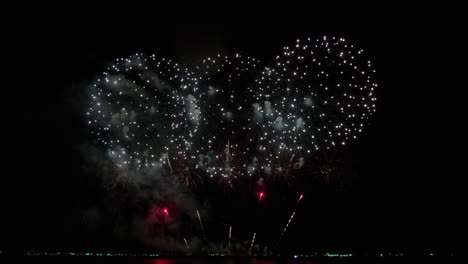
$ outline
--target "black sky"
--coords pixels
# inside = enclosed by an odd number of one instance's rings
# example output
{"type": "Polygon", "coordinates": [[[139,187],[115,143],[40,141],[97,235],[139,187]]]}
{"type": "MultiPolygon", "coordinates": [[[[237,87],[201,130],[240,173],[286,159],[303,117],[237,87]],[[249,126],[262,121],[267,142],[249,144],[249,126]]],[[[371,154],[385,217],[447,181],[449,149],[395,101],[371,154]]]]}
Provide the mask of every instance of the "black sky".
{"type": "Polygon", "coordinates": [[[77,149],[88,134],[83,124],[81,107],[86,99],[80,91],[110,60],[137,52],[155,53],[174,58],[186,64],[194,64],[199,59],[217,54],[231,54],[237,52],[257,57],[268,63],[282,47],[293,43],[296,38],[313,37],[325,35],[343,36],[365,50],[376,66],[379,86],[377,112],[364,134],[350,146],[349,159],[359,172],[350,190],[320,201],[320,196],[312,196],[317,200],[304,208],[303,217],[297,217],[296,228],[292,228],[290,241],[303,241],[299,247],[308,248],[309,238],[316,241],[310,243],[311,247],[327,247],[361,249],[388,248],[405,248],[417,250],[427,248],[454,248],[462,227],[459,211],[463,209],[458,188],[460,174],[451,164],[455,163],[454,153],[448,150],[454,115],[447,114],[449,93],[444,81],[439,77],[444,48],[436,44],[449,35],[448,31],[435,31],[433,25],[416,20],[395,22],[370,23],[326,22],[322,24],[306,20],[287,23],[274,22],[182,24],[168,26],[164,21],[155,22],[155,26],[114,28],[110,26],[92,28],[69,27],[69,32],[57,31],[30,37],[40,51],[40,59],[29,62],[36,78],[26,72],[20,92],[22,107],[16,133],[21,142],[15,149],[11,172],[7,174],[19,181],[16,186],[7,187],[5,203],[14,208],[3,227],[9,236],[2,237],[1,246],[22,249],[32,247],[82,246],[87,243],[105,247],[111,239],[105,235],[83,234],[76,223],[82,208],[98,200],[99,187],[91,188],[96,182],[82,176],[83,159],[77,149]],[[13,244],[11,236],[22,238],[13,244]]]}

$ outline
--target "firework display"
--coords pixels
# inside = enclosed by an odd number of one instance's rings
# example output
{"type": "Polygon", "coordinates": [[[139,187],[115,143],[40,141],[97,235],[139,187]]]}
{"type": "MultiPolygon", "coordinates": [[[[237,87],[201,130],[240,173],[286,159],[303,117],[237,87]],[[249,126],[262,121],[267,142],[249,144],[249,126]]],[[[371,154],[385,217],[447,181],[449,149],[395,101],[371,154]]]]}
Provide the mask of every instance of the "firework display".
{"type": "Polygon", "coordinates": [[[90,107],[86,113],[92,133],[100,144],[106,146],[110,156],[118,167],[165,167],[170,174],[177,172],[178,176],[190,173],[212,177],[235,178],[257,174],[285,176],[306,165],[309,156],[319,150],[342,145],[362,132],[370,117],[375,111],[375,89],[377,85],[373,77],[375,70],[361,51],[342,38],[324,37],[317,39],[298,40],[294,46],[284,48],[282,53],[276,57],[274,65],[263,67],[259,60],[241,55],[207,58],[195,69],[189,70],[168,59],[160,59],[154,55],[148,56],[137,54],[125,59],[119,58],[93,83],[90,107]]]}
{"type": "Polygon", "coordinates": [[[166,59],[156,59],[155,54],[147,57],[142,54],[136,54],[126,59],[120,58],[113,64],[96,81],[93,85],[91,93],[91,104],[86,114],[89,118],[88,123],[91,127],[91,132],[96,138],[99,143],[107,147],[108,154],[119,168],[132,168],[162,166],[166,166],[172,171],[170,159],[173,158],[185,160],[193,156],[193,138],[197,136],[200,117],[200,112],[197,99],[194,95],[198,91],[197,80],[186,69],[182,69],[178,64],[166,59]]]}
{"type": "Polygon", "coordinates": [[[370,61],[365,58],[362,50],[356,48],[344,39],[323,37],[318,39],[297,40],[294,46],[284,48],[282,53],[276,57],[275,65],[264,69],[261,75],[256,81],[257,92],[256,97],[257,102],[253,110],[256,117],[256,124],[261,130],[258,140],[259,159],[264,162],[266,168],[270,171],[275,172],[284,170],[289,167],[298,168],[304,166],[304,157],[324,148],[328,149],[338,145],[346,145],[347,141],[357,137],[367,123],[369,118],[375,111],[375,89],[377,85],[373,77],[375,72],[370,61]]]}
{"type": "MultiPolygon", "coordinates": [[[[119,58],[97,77],[89,92],[90,100],[85,113],[92,137],[113,164],[116,176],[131,171],[125,181],[132,182],[131,176],[143,170],[149,178],[154,171],[192,189],[214,182],[234,190],[237,182],[244,182],[258,204],[267,203],[274,194],[267,185],[290,183],[297,177],[320,177],[320,182],[328,184],[341,173],[339,163],[325,155],[329,149],[341,148],[361,134],[376,109],[376,90],[375,69],[363,51],[342,38],[323,37],[315,39],[297,40],[291,47],[285,47],[270,66],[255,58],[239,54],[228,56],[219,55],[205,59],[194,68],[189,69],[169,59],[138,53],[126,58],[119,58]],[[251,186],[255,183],[262,183],[261,191],[253,192],[251,186]]],[[[183,214],[172,207],[157,209],[153,218],[162,223],[165,218],[172,220],[183,214]]],[[[207,242],[203,221],[210,237],[210,224],[206,213],[202,222],[200,212],[196,208],[197,228],[207,242]]],[[[304,195],[299,194],[295,207],[280,235],[280,241],[286,232],[304,195]]],[[[189,234],[183,234],[184,248],[191,252],[195,245],[189,234]]],[[[230,223],[226,251],[234,250],[230,223]]],[[[253,232],[252,240],[245,247],[251,255],[253,250],[257,232],[253,232]]],[[[259,240],[264,240],[264,233],[257,229],[259,233],[259,240]]]]}

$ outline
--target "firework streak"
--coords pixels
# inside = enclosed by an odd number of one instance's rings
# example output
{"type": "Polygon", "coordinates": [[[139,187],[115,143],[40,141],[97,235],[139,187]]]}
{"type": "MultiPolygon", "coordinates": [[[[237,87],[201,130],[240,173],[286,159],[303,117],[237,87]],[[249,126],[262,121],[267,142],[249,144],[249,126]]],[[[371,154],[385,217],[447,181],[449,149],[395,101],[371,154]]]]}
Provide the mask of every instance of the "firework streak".
{"type": "Polygon", "coordinates": [[[294,210],[287,223],[280,236],[280,241],[283,236],[285,232],[286,232],[288,227],[295,215],[297,207],[302,199],[303,199],[304,195],[300,194],[299,198],[298,199],[294,210]]]}
{"type": "Polygon", "coordinates": [[[296,212],[294,211],[288,221],[282,233],[281,234],[280,240],[281,238],[287,230],[288,227],[294,216],[296,212]]]}
{"type": "Polygon", "coordinates": [[[229,236],[228,247],[230,250],[231,244],[231,239],[232,225],[231,225],[229,229],[229,236]]]}
{"type": "Polygon", "coordinates": [[[185,237],[183,238],[186,246],[189,251],[190,251],[190,248],[187,241],[185,237]]]}
{"type": "Polygon", "coordinates": [[[206,239],[206,237],[202,222],[198,209],[196,211],[200,225],[202,232],[204,238],[206,239]]]}
{"type": "Polygon", "coordinates": [[[256,235],[256,231],[253,235],[253,236],[250,247],[249,252],[249,256],[251,254],[255,239],[256,235]]]}

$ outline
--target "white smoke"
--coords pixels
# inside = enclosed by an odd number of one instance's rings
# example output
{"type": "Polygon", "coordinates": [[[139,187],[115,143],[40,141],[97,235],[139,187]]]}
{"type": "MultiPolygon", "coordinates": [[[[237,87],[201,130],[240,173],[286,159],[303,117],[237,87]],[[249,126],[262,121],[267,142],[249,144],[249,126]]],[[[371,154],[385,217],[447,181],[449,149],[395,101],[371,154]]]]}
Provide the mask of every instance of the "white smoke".
{"type": "Polygon", "coordinates": [[[208,95],[212,96],[216,94],[216,90],[213,86],[209,86],[208,88],[209,90],[208,91],[208,95]]]}
{"type": "Polygon", "coordinates": [[[129,127],[128,126],[124,126],[123,129],[123,134],[124,138],[128,138],[129,127]]]}
{"type": "Polygon", "coordinates": [[[257,120],[261,121],[263,119],[263,115],[262,108],[259,103],[255,103],[252,105],[254,108],[254,112],[255,116],[257,119],[257,120]]]}
{"type": "Polygon", "coordinates": [[[299,169],[303,167],[305,162],[304,163],[304,158],[302,157],[298,159],[300,160],[294,164],[294,169],[299,169]]]}
{"type": "Polygon", "coordinates": [[[304,122],[302,118],[298,118],[296,121],[296,124],[297,128],[301,129],[302,127],[303,129],[304,123],[304,122]]]}
{"type": "Polygon", "coordinates": [[[197,101],[195,97],[191,94],[190,94],[186,97],[187,105],[187,109],[191,120],[195,123],[196,123],[199,121],[201,112],[196,103],[197,103],[197,101]]]}
{"type": "Polygon", "coordinates": [[[275,123],[274,125],[275,129],[279,130],[283,130],[284,127],[283,118],[280,116],[276,118],[275,123]]]}
{"type": "Polygon", "coordinates": [[[273,113],[273,111],[271,107],[271,103],[270,101],[266,101],[264,102],[265,108],[265,113],[267,116],[271,116],[273,113]]]}

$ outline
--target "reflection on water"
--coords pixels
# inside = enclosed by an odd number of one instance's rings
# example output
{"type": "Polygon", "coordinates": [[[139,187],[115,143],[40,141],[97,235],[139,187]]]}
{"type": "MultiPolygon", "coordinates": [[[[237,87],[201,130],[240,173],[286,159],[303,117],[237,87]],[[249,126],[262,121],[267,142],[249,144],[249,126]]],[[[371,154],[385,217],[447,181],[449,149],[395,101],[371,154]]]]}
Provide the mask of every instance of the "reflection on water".
{"type": "Polygon", "coordinates": [[[145,264],[176,264],[175,260],[171,259],[152,259],[154,260],[149,260],[145,261],[145,264]]]}
{"type": "Polygon", "coordinates": [[[199,259],[195,258],[182,258],[180,259],[148,259],[143,262],[146,264],[206,264],[204,263],[213,264],[272,264],[321,264],[317,262],[310,260],[273,260],[265,259],[231,258],[225,258],[221,259],[217,258],[199,259]]]}
{"type": "MultiPolygon", "coordinates": [[[[93,263],[108,264],[106,263],[119,264],[123,263],[128,264],[399,264],[403,263],[414,264],[420,263],[431,264],[441,264],[458,263],[455,258],[448,257],[442,258],[429,257],[409,258],[348,258],[321,258],[312,260],[279,258],[277,259],[260,258],[224,257],[209,257],[205,258],[201,257],[162,258],[152,258],[102,257],[34,257],[22,259],[26,261],[16,261],[11,263],[61,263],[59,264],[68,263],[84,263],[88,264],[93,263]]],[[[1,257],[0,263],[3,263],[1,257]]]]}

